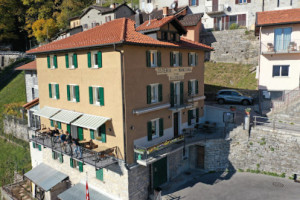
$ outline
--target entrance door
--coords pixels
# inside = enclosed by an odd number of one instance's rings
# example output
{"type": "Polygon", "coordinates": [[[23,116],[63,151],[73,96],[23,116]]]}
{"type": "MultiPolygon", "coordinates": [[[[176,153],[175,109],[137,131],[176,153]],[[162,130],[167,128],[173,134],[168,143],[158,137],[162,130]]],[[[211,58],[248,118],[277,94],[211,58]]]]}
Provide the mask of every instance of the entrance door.
{"type": "Polygon", "coordinates": [[[213,12],[217,12],[218,10],[218,0],[213,0],[212,3],[212,10],[213,12]]]}
{"type": "Polygon", "coordinates": [[[179,114],[177,111],[175,114],[174,112],[173,118],[174,122],[173,120],[174,128],[174,137],[178,137],[179,133],[179,114]]]}
{"type": "Polygon", "coordinates": [[[78,137],[79,141],[82,141],[84,139],[83,134],[83,128],[82,127],[78,127],[77,131],[78,129],[78,137]]]}
{"type": "Polygon", "coordinates": [[[159,186],[167,182],[167,157],[164,158],[154,163],[153,164],[153,187],[154,189],[159,186]]]}
{"type": "Polygon", "coordinates": [[[197,149],[197,168],[204,169],[204,162],[205,154],[205,150],[204,146],[198,146],[197,149]]]}

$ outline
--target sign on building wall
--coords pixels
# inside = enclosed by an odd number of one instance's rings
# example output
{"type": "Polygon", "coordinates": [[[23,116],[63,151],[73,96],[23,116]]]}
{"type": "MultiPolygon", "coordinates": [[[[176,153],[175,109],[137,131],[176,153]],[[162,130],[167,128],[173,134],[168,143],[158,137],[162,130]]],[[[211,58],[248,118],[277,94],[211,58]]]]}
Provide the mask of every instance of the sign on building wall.
{"type": "Polygon", "coordinates": [[[183,80],[186,73],[191,73],[192,71],[192,67],[182,67],[170,68],[166,68],[160,67],[155,69],[157,73],[157,75],[166,75],[168,76],[170,81],[179,80],[183,80]]]}

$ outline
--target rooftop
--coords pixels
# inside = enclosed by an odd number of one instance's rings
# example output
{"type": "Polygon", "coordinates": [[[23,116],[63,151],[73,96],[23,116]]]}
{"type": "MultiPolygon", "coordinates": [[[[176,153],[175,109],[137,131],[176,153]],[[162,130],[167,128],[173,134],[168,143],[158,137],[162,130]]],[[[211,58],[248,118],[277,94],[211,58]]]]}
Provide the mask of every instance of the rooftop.
{"type": "Polygon", "coordinates": [[[257,12],[256,26],[267,26],[274,25],[283,24],[300,23],[300,9],[298,8],[299,9],[295,9],[277,10],[271,11],[257,12]]]}
{"type": "Polygon", "coordinates": [[[197,13],[199,14],[191,14],[183,16],[181,16],[177,19],[182,23],[182,25],[186,27],[187,26],[196,26],[201,19],[203,15],[202,13],[197,13]]]}
{"type": "Polygon", "coordinates": [[[35,60],[31,62],[30,62],[15,69],[16,70],[36,70],[36,60],[35,60]]]}
{"type": "Polygon", "coordinates": [[[39,98],[36,98],[31,101],[23,105],[22,107],[28,110],[29,109],[38,104],[39,104],[39,98]]]}
{"type": "Polygon", "coordinates": [[[26,52],[32,54],[41,53],[61,51],[75,49],[79,49],[91,47],[106,46],[114,44],[142,45],[157,46],[169,47],[182,48],[207,50],[208,51],[213,49],[212,47],[199,43],[189,40],[181,38],[181,42],[174,42],[160,41],[138,32],[135,29],[135,21],[125,18],[120,18],[95,27],[89,30],[76,34],[64,39],[52,42],[47,44],[28,51],[26,52]]]}

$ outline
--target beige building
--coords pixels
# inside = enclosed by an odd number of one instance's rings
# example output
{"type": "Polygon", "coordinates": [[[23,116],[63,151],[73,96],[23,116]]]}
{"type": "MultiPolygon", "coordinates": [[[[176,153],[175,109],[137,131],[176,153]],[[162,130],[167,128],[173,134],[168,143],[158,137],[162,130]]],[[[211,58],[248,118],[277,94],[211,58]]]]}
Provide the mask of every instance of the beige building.
{"type": "MultiPolygon", "coordinates": [[[[204,96],[204,52],[212,50],[211,47],[182,38],[187,31],[175,17],[171,16],[158,20],[147,21],[136,28],[134,21],[126,18],[117,19],[59,41],[50,43],[27,52],[36,55],[37,69],[39,81],[40,110],[34,114],[41,117],[41,131],[33,136],[31,145],[32,165],[40,168],[42,162],[45,168],[50,167],[63,174],[61,179],[57,180],[57,184],[69,180],[72,186],[79,184],[84,181],[86,174],[81,172],[88,172],[89,184],[109,199],[146,199],[153,189],[164,183],[181,172],[180,166],[188,167],[189,160],[181,161],[170,159],[168,155],[161,152],[161,148],[184,140],[183,129],[194,127],[203,114],[204,96]],[[73,137],[79,140],[82,156],[79,152],[74,152],[74,146],[62,146],[56,141],[56,137],[50,137],[42,129],[55,126],[62,132],[68,131],[73,137]],[[174,172],[174,166],[178,166],[174,172]]],[[[48,199],[55,199],[58,193],[51,189],[44,191],[48,199]]],[[[57,196],[63,200],[71,188],[57,196]]],[[[183,145],[179,145],[175,153],[182,152],[183,145]]],[[[38,183],[33,181],[35,188],[40,188],[38,183]]]]}

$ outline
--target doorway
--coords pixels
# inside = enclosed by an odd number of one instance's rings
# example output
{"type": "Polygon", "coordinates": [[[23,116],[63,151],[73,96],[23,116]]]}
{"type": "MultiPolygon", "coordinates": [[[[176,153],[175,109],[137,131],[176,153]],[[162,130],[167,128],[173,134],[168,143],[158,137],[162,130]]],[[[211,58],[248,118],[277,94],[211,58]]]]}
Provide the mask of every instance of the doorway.
{"type": "Polygon", "coordinates": [[[167,182],[167,157],[165,157],[160,160],[154,163],[153,164],[153,187],[154,189],[163,184],[167,182]]]}
{"type": "Polygon", "coordinates": [[[174,132],[174,136],[175,138],[179,136],[179,112],[177,112],[173,114],[173,122],[174,132]]]}
{"type": "Polygon", "coordinates": [[[203,146],[197,146],[197,168],[204,169],[204,166],[205,162],[204,164],[205,158],[205,147],[203,146]]]}

